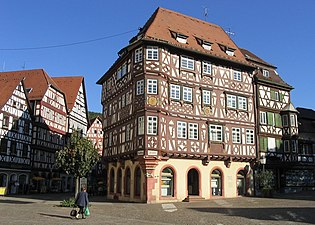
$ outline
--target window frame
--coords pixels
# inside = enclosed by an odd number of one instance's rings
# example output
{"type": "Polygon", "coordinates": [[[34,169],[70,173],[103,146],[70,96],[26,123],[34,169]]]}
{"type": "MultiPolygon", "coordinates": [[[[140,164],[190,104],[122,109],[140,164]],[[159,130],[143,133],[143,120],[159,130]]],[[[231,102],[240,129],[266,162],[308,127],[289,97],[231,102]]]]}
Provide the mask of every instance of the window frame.
{"type": "Polygon", "coordinates": [[[147,135],[157,135],[158,133],[158,117],[156,116],[147,116],[147,135]]]}
{"type": "Polygon", "coordinates": [[[232,143],[235,144],[240,144],[241,142],[241,129],[239,128],[233,127],[232,130],[232,143]]]}
{"type": "Polygon", "coordinates": [[[138,124],[137,129],[138,127],[138,135],[144,135],[145,133],[144,116],[139,116],[137,120],[138,124]]]}
{"type": "Polygon", "coordinates": [[[238,81],[242,81],[242,71],[238,69],[233,69],[233,80],[238,81]]]}
{"type": "Polygon", "coordinates": [[[254,144],[255,142],[254,136],[255,134],[254,129],[246,129],[246,144],[254,144]]]}
{"type": "Polygon", "coordinates": [[[177,121],[177,138],[182,139],[187,139],[187,122],[179,121],[177,121]]]}
{"type": "Polygon", "coordinates": [[[180,101],[181,97],[181,86],[179,85],[174,84],[170,84],[170,98],[176,100],[180,101]]]}
{"type": "Polygon", "coordinates": [[[158,94],[158,80],[156,79],[147,79],[147,94],[156,94],[154,95],[158,94]]]}
{"type": "Polygon", "coordinates": [[[197,123],[189,123],[188,126],[188,138],[192,140],[198,140],[199,138],[199,124],[197,123]]]}
{"type": "Polygon", "coordinates": [[[203,105],[210,105],[211,107],[211,91],[209,90],[202,90],[202,101],[203,105]],[[205,100],[209,100],[210,101],[205,101],[205,100]]]}
{"type": "Polygon", "coordinates": [[[202,74],[205,75],[212,75],[212,65],[211,63],[207,61],[203,61],[202,64],[202,74]]]}
{"type": "Polygon", "coordinates": [[[195,68],[195,61],[193,57],[189,57],[189,56],[182,55],[180,61],[180,67],[184,69],[190,70],[194,70],[195,68]]]}
{"type": "Polygon", "coordinates": [[[265,69],[263,69],[263,75],[264,77],[269,78],[270,77],[270,73],[269,70],[265,69]]]}
{"type": "Polygon", "coordinates": [[[227,108],[237,109],[237,96],[235,95],[228,94],[226,95],[227,103],[227,108]],[[235,103],[235,108],[234,106],[235,103]]]}
{"type": "Polygon", "coordinates": [[[223,127],[222,125],[214,124],[209,124],[209,140],[215,142],[223,142],[224,138],[223,137],[224,133],[223,132],[223,127]],[[214,136],[214,140],[213,138],[214,136]],[[219,134],[221,135],[218,135],[219,134]],[[219,137],[221,138],[218,138],[219,137]]]}
{"type": "Polygon", "coordinates": [[[260,118],[259,116],[260,120],[259,119],[260,123],[261,124],[266,125],[267,123],[267,113],[262,111],[259,112],[260,118]]]}
{"type": "Polygon", "coordinates": [[[239,110],[243,110],[246,111],[247,109],[247,98],[242,96],[237,96],[237,107],[239,110]]]}
{"type": "Polygon", "coordinates": [[[136,49],[135,52],[134,62],[137,63],[144,61],[143,60],[143,50],[141,46],[140,48],[136,49]]]}
{"type": "Polygon", "coordinates": [[[146,49],[146,59],[148,60],[152,60],[156,61],[159,60],[159,48],[156,46],[147,46],[146,49]]]}
{"type": "Polygon", "coordinates": [[[144,79],[140,80],[139,79],[136,83],[136,95],[140,95],[144,94],[144,79]]]}
{"type": "Polygon", "coordinates": [[[193,102],[193,92],[192,88],[183,86],[182,89],[182,97],[183,101],[187,102],[191,102],[189,103],[193,102]]]}

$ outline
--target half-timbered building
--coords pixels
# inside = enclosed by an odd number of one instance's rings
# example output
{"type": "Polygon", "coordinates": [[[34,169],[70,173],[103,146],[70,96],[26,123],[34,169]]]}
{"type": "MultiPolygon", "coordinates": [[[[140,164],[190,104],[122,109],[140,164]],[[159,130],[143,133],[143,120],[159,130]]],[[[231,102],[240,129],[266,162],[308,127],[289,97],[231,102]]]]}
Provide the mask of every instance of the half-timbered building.
{"type": "Polygon", "coordinates": [[[94,118],[90,120],[90,124],[88,129],[87,132],[87,138],[92,141],[98,152],[100,156],[103,156],[103,135],[102,122],[101,118],[97,116],[97,117],[94,118]]]}
{"type": "Polygon", "coordinates": [[[30,101],[34,119],[33,124],[32,152],[31,163],[32,170],[31,175],[30,190],[34,192],[60,191],[62,185],[58,170],[54,167],[55,161],[55,151],[63,148],[65,141],[65,136],[67,132],[67,107],[64,93],[60,89],[57,85],[44,70],[40,69],[28,70],[9,72],[4,72],[0,73],[0,76],[9,79],[24,79],[24,82],[28,97],[30,101]]]}
{"type": "Polygon", "coordinates": [[[240,50],[220,26],[162,8],[158,8],[137,35],[130,40],[129,44],[119,52],[119,58],[97,83],[102,85],[103,124],[104,134],[104,156],[108,163],[108,197],[121,200],[145,202],[182,201],[197,198],[207,199],[215,197],[232,197],[253,193],[251,162],[255,162],[256,154],[255,123],[253,79],[252,72],[255,68],[249,64],[240,50]]]}
{"type": "Polygon", "coordinates": [[[296,164],[299,164],[298,143],[298,132],[297,111],[291,103],[290,92],[293,88],[284,81],[276,71],[276,67],[268,63],[249,51],[244,49],[241,49],[246,59],[256,67],[254,74],[254,89],[256,98],[257,112],[257,129],[259,156],[261,169],[268,169],[273,171],[274,177],[274,189],[280,191],[286,191],[292,188],[287,185],[289,179],[290,181],[292,167],[296,164]]]}
{"type": "Polygon", "coordinates": [[[32,126],[31,111],[24,83],[22,78],[8,79],[0,75],[0,96],[1,94],[0,103],[0,141],[1,145],[0,152],[0,187],[4,187],[6,194],[12,194],[25,193],[29,183],[29,178],[31,174],[31,154],[32,126]]]}

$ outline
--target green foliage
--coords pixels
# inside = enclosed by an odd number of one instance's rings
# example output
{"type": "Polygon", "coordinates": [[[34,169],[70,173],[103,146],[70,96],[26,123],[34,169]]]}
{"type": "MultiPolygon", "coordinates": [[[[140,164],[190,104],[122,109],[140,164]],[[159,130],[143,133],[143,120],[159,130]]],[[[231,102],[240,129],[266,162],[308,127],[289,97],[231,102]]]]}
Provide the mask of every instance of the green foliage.
{"type": "Polygon", "coordinates": [[[57,166],[63,169],[67,174],[71,174],[78,178],[79,177],[84,177],[89,172],[99,159],[98,150],[96,149],[91,141],[84,137],[82,137],[78,131],[74,131],[71,135],[66,146],[62,149],[56,152],[56,162],[57,166]]]}
{"type": "Polygon", "coordinates": [[[60,206],[63,207],[75,207],[75,198],[70,198],[68,199],[64,199],[61,203],[60,201],[60,206]]]}
{"type": "Polygon", "coordinates": [[[102,113],[97,112],[93,112],[89,111],[88,114],[89,120],[91,120],[97,117],[103,118],[102,117],[102,113]]]}
{"type": "Polygon", "coordinates": [[[257,179],[259,183],[263,190],[265,189],[266,190],[270,190],[272,189],[273,173],[273,172],[269,170],[264,170],[266,171],[260,171],[257,175],[257,179]]]}

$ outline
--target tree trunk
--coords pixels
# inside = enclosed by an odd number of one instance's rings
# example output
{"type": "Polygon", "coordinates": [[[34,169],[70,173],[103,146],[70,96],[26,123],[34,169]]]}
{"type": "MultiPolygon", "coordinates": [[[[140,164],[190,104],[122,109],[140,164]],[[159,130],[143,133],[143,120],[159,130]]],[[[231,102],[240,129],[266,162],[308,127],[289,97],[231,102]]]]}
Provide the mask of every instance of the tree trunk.
{"type": "Polygon", "coordinates": [[[80,177],[75,177],[75,199],[77,195],[80,190],[79,184],[80,186],[79,182],[80,184],[80,177]]]}

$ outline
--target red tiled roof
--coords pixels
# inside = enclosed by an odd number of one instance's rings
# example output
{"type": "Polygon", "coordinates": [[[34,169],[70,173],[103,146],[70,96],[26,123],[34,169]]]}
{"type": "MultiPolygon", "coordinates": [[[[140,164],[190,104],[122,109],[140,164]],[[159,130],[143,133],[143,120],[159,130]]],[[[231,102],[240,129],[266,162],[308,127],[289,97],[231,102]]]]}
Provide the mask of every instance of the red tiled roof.
{"type": "Polygon", "coordinates": [[[41,100],[45,94],[49,86],[52,86],[58,90],[61,90],[58,86],[43,69],[35,69],[33,70],[12,71],[8,72],[0,72],[0,80],[1,78],[14,79],[21,79],[25,78],[24,81],[25,88],[32,88],[32,91],[28,93],[29,100],[41,100]]]}
{"type": "Polygon", "coordinates": [[[1,95],[0,102],[0,110],[4,106],[13,94],[13,92],[22,80],[23,79],[0,79],[0,97],[1,95]]]}
{"type": "Polygon", "coordinates": [[[247,61],[237,46],[228,35],[220,26],[185,15],[163,8],[158,8],[148,21],[140,33],[144,34],[143,38],[146,39],[159,41],[190,50],[196,51],[216,57],[248,65],[247,61]],[[183,35],[188,36],[186,44],[180,43],[172,36],[172,32],[178,33],[183,35]],[[198,39],[212,43],[212,50],[205,50],[197,40],[198,39]],[[220,45],[235,49],[234,56],[229,56],[221,49],[220,45]]]}
{"type": "Polygon", "coordinates": [[[258,68],[256,71],[257,73],[254,75],[261,81],[263,81],[277,85],[280,85],[290,89],[293,89],[293,87],[288,84],[280,77],[276,71],[276,66],[270,64],[259,57],[253,53],[245,49],[240,48],[241,51],[249,62],[253,64],[254,66],[258,68]],[[269,71],[269,77],[265,77],[263,74],[263,69],[265,69],[269,71]]]}
{"type": "Polygon", "coordinates": [[[69,112],[71,112],[74,106],[79,90],[84,78],[81,76],[71,76],[67,77],[54,77],[52,78],[54,82],[58,83],[57,84],[65,94],[67,105],[69,112]]]}

